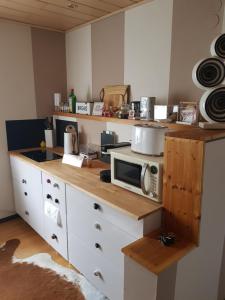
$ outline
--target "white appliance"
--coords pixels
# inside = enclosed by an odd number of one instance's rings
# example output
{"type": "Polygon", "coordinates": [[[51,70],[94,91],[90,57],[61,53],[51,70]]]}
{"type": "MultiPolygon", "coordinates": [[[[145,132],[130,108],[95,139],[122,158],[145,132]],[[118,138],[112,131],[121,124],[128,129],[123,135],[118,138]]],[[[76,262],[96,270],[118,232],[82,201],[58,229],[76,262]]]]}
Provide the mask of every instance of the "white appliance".
{"type": "Polygon", "coordinates": [[[225,87],[218,87],[220,88],[209,89],[204,93],[200,100],[199,106],[200,110],[201,113],[205,120],[210,123],[215,123],[219,122],[220,123],[225,122],[225,100],[224,102],[225,96],[225,87]]]}
{"type": "Polygon", "coordinates": [[[148,198],[157,202],[161,202],[162,196],[162,189],[163,167],[163,157],[152,157],[135,153],[131,151],[130,147],[129,147],[116,150],[114,149],[110,151],[111,155],[111,182],[114,184],[138,194],[148,198]]]}
{"type": "Polygon", "coordinates": [[[194,66],[192,73],[192,77],[193,81],[198,88],[203,89],[212,88],[224,83],[225,75],[225,66],[223,60],[222,60],[217,57],[211,57],[213,58],[209,58],[201,60],[194,66]]]}
{"type": "Polygon", "coordinates": [[[167,130],[167,127],[158,125],[138,124],[137,124],[132,127],[132,137],[131,150],[138,153],[149,155],[154,155],[159,156],[160,154],[161,156],[164,151],[164,144],[165,134],[167,130]]]}
{"type": "Polygon", "coordinates": [[[225,86],[224,88],[225,80],[225,67],[224,63],[225,55],[225,34],[222,34],[214,39],[211,45],[211,55],[214,57],[203,60],[196,64],[193,70],[192,76],[193,80],[197,87],[201,88],[206,89],[205,93],[202,96],[199,103],[199,108],[200,112],[203,117],[207,122],[199,122],[199,126],[204,129],[225,129],[225,86]]]}
{"type": "Polygon", "coordinates": [[[219,58],[225,59],[225,35],[224,33],[220,35],[215,38],[211,44],[210,51],[211,51],[211,55],[214,56],[221,57],[219,58]]]}

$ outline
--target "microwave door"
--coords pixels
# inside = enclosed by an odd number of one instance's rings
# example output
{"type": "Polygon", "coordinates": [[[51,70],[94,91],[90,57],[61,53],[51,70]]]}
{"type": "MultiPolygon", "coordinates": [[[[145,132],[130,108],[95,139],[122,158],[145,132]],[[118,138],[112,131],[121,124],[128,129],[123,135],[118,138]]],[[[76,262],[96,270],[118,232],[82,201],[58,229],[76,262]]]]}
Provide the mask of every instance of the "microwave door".
{"type": "Polygon", "coordinates": [[[141,189],[141,179],[142,169],[142,165],[137,164],[133,163],[118,159],[115,159],[114,161],[114,165],[115,179],[130,185],[131,186],[141,189]]]}

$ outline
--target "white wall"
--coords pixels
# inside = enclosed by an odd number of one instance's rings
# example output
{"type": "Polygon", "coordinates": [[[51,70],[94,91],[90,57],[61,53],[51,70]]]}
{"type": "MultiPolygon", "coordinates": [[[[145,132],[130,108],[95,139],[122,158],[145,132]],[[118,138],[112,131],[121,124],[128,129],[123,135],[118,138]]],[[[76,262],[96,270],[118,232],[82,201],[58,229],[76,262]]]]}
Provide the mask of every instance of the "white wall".
{"type": "Polygon", "coordinates": [[[221,20],[222,18],[221,22],[222,24],[221,33],[225,33],[225,3],[223,0],[223,5],[221,9],[222,11],[222,17],[221,20]]]}
{"type": "Polygon", "coordinates": [[[36,108],[34,86],[33,64],[32,55],[31,32],[29,26],[21,25],[16,23],[12,23],[4,21],[0,21],[0,38],[1,42],[0,51],[0,192],[0,218],[8,216],[14,212],[14,208],[11,183],[11,176],[8,157],[5,124],[5,120],[11,120],[31,118],[36,117],[36,108]]]}
{"type": "Polygon", "coordinates": [[[74,88],[76,96],[80,100],[87,100],[91,99],[92,89],[92,63],[91,40],[91,25],[89,25],[79,29],[71,31],[66,33],[66,51],[67,73],[67,85],[68,89],[74,88]]]}
{"type": "Polygon", "coordinates": [[[92,48],[92,90],[93,98],[99,99],[99,95],[102,88],[107,85],[118,85],[123,84],[124,80],[124,13],[122,12],[101,20],[92,24],[91,28],[92,48]]]}
{"type": "Polygon", "coordinates": [[[192,70],[194,66],[199,60],[210,57],[210,46],[213,39],[220,34],[222,23],[222,18],[223,8],[220,9],[220,0],[174,0],[173,9],[172,47],[171,58],[170,83],[169,102],[177,104],[181,101],[199,101],[203,93],[203,91],[195,86],[192,80],[192,70]],[[218,23],[218,16],[220,21],[218,23]]]}
{"type": "Polygon", "coordinates": [[[127,11],[125,13],[125,71],[124,78],[125,84],[130,84],[132,89],[132,95],[133,99],[137,99],[141,96],[156,96],[159,103],[163,104],[168,102],[170,66],[171,46],[172,16],[173,14],[173,0],[156,0],[154,1],[127,11]]]}

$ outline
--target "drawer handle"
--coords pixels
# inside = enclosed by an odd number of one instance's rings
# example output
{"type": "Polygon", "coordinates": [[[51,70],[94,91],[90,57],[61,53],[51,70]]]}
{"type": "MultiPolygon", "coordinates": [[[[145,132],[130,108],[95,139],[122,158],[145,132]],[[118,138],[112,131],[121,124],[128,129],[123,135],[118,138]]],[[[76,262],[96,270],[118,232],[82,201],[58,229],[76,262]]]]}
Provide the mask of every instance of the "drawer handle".
{"type": "Polygon", "coordinates": [[[59,188],[59,184],[55,183],[54,183],[53,187],[56,188],[60,189],[59,188]]]}
{"type": "Polygon", "coordinates": [[[25,184],[28,182],[24,179],[22,179],[22,183],[25,184]]]}
{"type": "Polygon", "coordinates": [[[29,194],[26,192],[24,192],[24,195],[27,196],[29,194]]]}
{"type": "Polygon", "coordinates": [[[102,278],[101,272],[97,270],[95,271],[94,271],[93,275],[94,273],[94,276],[101,278],[102,278]]]}
{"type": "Polygon", "coordinates": [[[53,240],[57,240],[58,239],[56,235],[54,233],[51,237],[53,240]]]}
{"type": "Polygon", "coordinates": [[[59,204],[59,200],[57,199],[55,199],[55,203],[58,204],[59,204]]]}
{"type": "Polygon", "coordinates": [[[51,180],[49,179],[46,180],[48,184],[51,184],[51,180]]]}
{"type": "Polygon", "coordinates": [[[102,248],[100,244],[99,243],[95,243],[95,248],[97,249],[101,249],[102,248]]]}
{"type": "Polygon", "coordinates": [[[29,212],[27,211],[25,211],[25,215],[29,216],[29,212]]]}
{"type": "Polygon", "coordinates": [[[95,227],[97,230],[101,230],[101,225],[97,223],[96,222],[95,227]]]}
{"type": "Polygon", "coordinates": [[[46,197],[48,199],[52,199],[52,196],[49,194],[47,194],[46,197]]]}
{"type": "Polygon", "coordinates": [[[99,204],[95,203],[94,202],[93,207],[95,210],[100,210],[101,208],[101,206],[99,204]]]}

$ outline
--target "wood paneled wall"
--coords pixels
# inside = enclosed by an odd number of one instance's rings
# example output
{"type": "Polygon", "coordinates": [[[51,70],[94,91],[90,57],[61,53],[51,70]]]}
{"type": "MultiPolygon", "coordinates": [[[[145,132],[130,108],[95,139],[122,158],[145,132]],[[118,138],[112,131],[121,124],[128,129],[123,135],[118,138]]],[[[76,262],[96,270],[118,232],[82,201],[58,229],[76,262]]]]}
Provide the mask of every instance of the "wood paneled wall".
{"type": "Polygon", "coordinates": [[[199,238],[199,229],[201,217],[201,205],[203,172],[204,150],[204,142],[195,140],[176,138],[167,137],[165,142],[164,161],[164,189],[163,193],[164,215],[164,225],[167,231],[171,231],[176,233],[183,238],[195,242],[197,245],[199,238]]]}

